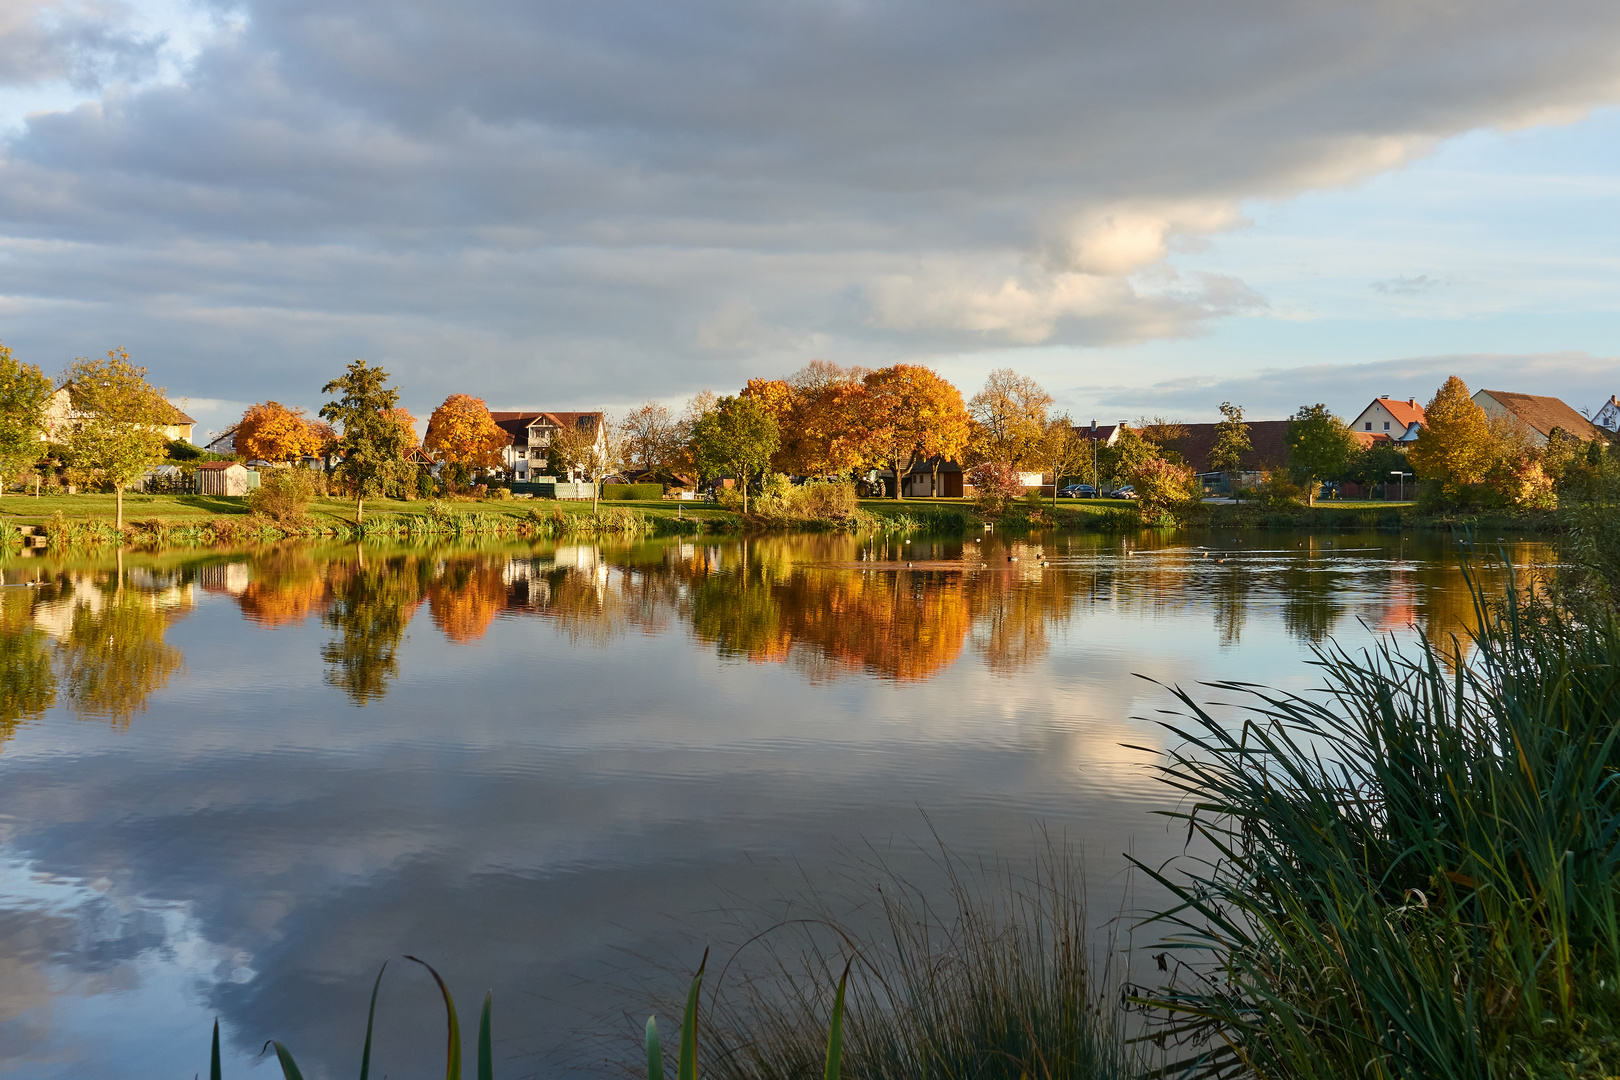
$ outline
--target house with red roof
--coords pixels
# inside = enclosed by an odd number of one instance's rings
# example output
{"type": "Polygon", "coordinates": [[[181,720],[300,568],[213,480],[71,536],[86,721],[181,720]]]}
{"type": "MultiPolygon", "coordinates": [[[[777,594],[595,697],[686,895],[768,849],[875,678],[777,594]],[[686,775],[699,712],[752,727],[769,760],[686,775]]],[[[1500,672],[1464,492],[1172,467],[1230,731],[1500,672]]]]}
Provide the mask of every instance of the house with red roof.
{"type": "Polygon", "coordinates": [[[1403,400],[1386,397],[1377,397],[1348,425],[1363,445],[1386,440],[1398,443],[1415,443],[1426,421],[1425,409],[1413,398],[1403,400]]]}
{"type": "Polygon", "coordinates": [[[529,411],[492,411],[490,415],[498,427],[506,433],[509,441],[503,448],[503,466],[513,480],[523,482],[546,473],[546,465],[551,445],[556,436],[565,429],[591,433],[598,442],[605,437],[603,412],[529,411]]]}
{"type": "Polygon", "coordinates": [[[1490,418],[1509,416],[1523,425],[1537,447],[1546,447],[1554,430],[1559,430],[1586,442],[1599,437],[1599,432],[1592,422],[1560,399],[1554,397],[1484,389],[1473,394],[1473,400],[1490,418]]]}

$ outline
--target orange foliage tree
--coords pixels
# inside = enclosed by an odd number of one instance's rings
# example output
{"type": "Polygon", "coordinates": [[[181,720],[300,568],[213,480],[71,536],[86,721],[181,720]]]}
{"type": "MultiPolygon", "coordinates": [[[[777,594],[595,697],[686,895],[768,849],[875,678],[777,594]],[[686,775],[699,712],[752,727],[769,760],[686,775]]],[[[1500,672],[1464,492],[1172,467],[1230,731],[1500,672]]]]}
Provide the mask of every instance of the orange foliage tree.
{"type": "Polygon", "coordinates": [[[1419,476],[1425,483],[1437,483],[1446,499],[1456,499],[1467,488],[1483,480],[1494,462],[1494,449],[1489,421],[1482,408],[1473,401],[1465,383],[1458,376],[1450,376],[1427,405],[1423,431],[1408,453],[1408,459],[1419,476]]]}
{"type": "Polygon", "coordinates": [[[250,406],[237,425],[234,442],[236,451],[246,458],[275,462],[286,462],[306,456],[319,455],[323,449],[323,433],[305,415],[302,409],[289,408],[273,400],[250,406]]]}
{"type": "Polygon", "coordinates": [[[451,394],[430,416],[424,446],[457,471],[464,479],[468,470],[489,468],[500,465],[502,448],[508,443],[509,437],[493,420],[484,400],[464,394],[451,394]]]}
{"type": "Polygon", "coordinates": [[[857,425],[867,460],[893,470],[896,480],[893,498],[902,499],[902,479],[917,461],[930,457],[957,458],[965,450],[970,433],[970,420],[958,388],[925,366],[901,364],[871,372],[864,378],[857,425]]]}

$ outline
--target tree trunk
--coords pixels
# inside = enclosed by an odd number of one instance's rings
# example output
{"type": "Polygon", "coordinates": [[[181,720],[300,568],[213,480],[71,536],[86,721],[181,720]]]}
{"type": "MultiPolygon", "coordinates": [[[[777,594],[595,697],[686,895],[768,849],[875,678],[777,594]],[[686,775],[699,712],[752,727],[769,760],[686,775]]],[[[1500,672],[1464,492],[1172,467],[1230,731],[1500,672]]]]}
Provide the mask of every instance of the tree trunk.
{"type": "Polygon", "coordinates": [[[123,524],[123,506],[122,502],[123,492],[123,485],[119,484],[115,484],[115,502],[116,506],[115,523],[115,528],[121,532],[123,524]]]}
{"type": "Polygon", "coordinates": [[[599,482],[593,479],[593,516],[599,513],[599,500],[600,486],[599,482]]]}
{"type": "Polygon", "coordinates": [[[363,521],[363,496],[357,494],[357,528],[363,521]]]}
{"type": "MultiPolygon", "coordinates": [[[[747,475],[745,470],[740,470],[741,474],[740,481],[742,492],[742,512],[745,516],[748,512],[748,484],[747,475]]],[[[746,544],[745,546],[745,565],[746,563],[746,544]]]]}
{"type": "Polygon", "coordinates": [[[939,488],[939,481],[940,461],[936,456],[933,467],[931,485],[931,497],[936,499],[940,497],[939,488]]]}
{"type": "Polygon", "coordinates": [[[892,461],[892,466],[895,476],[895,488],[893,498],[896,501],[903,501],[903,477],[900,466],[900,460],[897,458],[892,461]]]}

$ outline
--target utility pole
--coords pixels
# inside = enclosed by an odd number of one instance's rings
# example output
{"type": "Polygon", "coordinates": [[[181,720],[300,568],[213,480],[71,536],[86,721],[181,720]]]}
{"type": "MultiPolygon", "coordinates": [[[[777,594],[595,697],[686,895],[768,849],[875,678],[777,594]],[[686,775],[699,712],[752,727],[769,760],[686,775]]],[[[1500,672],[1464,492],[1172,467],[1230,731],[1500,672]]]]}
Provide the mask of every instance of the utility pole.
{"type": "Polygon", "coordinates": [[[1093,419],[1090,429],[1090,440],[1093,451],[1093,498],[1101,493],[1097,487],[1098,481],[1097,458],[1097,421],[1093,419]]]}

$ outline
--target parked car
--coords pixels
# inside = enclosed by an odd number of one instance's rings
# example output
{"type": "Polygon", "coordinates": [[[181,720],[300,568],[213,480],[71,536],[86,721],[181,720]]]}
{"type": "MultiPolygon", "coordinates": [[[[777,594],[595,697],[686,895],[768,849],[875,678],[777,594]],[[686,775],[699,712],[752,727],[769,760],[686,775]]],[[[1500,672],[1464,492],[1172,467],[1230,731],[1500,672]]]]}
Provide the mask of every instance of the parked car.
{"type": "Polygon", "coordinates": [[[1097,492],[1095,488],[1090,485],[1080,484],[1075,484],[1061,488],[1058,493],[1059,497],[1068,498],[1097,498],[1097,492]]]}
{"type": "Polygon", "coordinates": [[[1135,499],[1137,496],[1133,485],[1125,485],[1108,494],[1108,498],[1123,499],[1135,499]]]}

